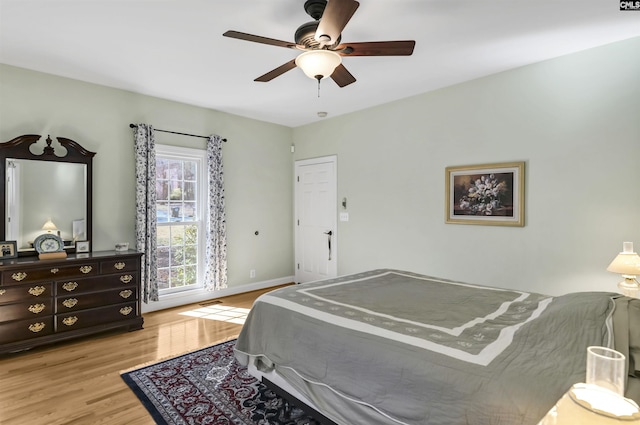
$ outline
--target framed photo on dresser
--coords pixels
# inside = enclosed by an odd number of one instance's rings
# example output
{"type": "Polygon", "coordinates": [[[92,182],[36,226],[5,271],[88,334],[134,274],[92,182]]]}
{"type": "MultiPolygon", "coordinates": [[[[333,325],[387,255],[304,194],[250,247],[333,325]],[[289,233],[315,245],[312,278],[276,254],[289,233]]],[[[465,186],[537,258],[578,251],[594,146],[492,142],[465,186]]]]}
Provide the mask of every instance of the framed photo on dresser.
{"type": "Polygon", "coordinates": [[[18,257],[17,245],[17,241],[0,241],[0,260],[14,258],[18,257]]]}
{"type": "Polygon", "coordinates": [[[90,242],[88,241],[77,241],[76,244],[76,252],[79,253],[86,253],[90,251],[90,242]]]}

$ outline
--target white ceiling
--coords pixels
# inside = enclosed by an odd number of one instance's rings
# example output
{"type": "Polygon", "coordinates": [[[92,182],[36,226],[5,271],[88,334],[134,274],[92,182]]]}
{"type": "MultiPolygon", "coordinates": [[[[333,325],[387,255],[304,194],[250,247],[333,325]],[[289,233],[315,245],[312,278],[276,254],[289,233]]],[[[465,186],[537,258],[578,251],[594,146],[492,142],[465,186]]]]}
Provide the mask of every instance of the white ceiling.
{"type": "Polygon", "coordinates": [[[332,117],[506,70],[612,42],[640,36],[640,12],[619,11],[619,0],[360,0],[360,6],[342,34],[342,42],[379,41],[413,39],[417,43],[412,57],[346,57],[343,63],[356,78],[356,83],[340,89],[330,78],[322,81],[319,99],[315,81],[308,78],[298,69],[294,69],[268,83],[253,82],[255,78],[296,57],[294,50],[223,37],[222,33],[229,29],[292,42],[296,28],[311,19],[303,10],[303,0],[0,0],[0,62],[21,67],[186,103],[292,127],[320,120],[317,111],[325,111],[332,117]]]}

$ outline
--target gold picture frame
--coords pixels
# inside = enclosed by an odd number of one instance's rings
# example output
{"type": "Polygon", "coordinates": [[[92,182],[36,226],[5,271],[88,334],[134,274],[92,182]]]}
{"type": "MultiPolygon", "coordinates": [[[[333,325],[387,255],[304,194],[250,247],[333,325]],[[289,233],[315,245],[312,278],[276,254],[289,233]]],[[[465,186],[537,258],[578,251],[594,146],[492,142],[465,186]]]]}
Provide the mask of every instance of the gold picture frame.
{"type": "Polygon", "coordinates": [[[500,163],[446,167],[445,175],[446,197],[446,223],[460,224],[507,226],[524,227],[524,215],[525,161],[500,163]]]}

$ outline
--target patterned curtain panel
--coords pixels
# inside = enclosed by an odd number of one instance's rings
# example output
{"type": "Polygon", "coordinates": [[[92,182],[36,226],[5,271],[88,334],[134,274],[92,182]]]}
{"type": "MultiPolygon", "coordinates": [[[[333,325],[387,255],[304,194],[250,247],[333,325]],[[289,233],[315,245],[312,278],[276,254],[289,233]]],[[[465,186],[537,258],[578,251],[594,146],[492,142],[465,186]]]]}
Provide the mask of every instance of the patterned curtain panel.
{"type": "Polygon", "coordinates": [[[208,218],[207,223],[205,288],[210,291],[222,289],[227,287],[226,229],[222,156],[222,138],[213,134],[208,140],[207,147],[209,186],[208,218]]]}
{"type": "Polygon", "coordinates": [[[136,249],[144,254],[141,274],[142,290],[142,298],[145,303],[152,301],[158,301],[156,230],[156,162],[154,130],[152,126],[144,124],[138,124],[135,133],[136,179],[136,249]]]}

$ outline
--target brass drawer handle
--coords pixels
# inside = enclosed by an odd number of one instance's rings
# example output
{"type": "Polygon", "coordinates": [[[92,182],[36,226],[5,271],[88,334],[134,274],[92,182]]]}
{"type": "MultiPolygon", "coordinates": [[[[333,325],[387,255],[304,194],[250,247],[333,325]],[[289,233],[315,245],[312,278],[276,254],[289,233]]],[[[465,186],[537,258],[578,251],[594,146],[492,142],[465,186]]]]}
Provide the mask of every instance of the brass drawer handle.
{"type": "Polygon", "coordinates": [[[12,278],[16,281],[20,281],[24,280],[27,276],[27,273],[22,272],[18,272],[13,274],[12,273],[12,278]]]}
{"type": "Polygon", "coordinates": [[[78,320],[79,319],[75,316],[69,316],[71,317],[67,317],[62,320],[63,324],[67,326],[71,326],[75,324],[78,320]]]}
{"type": "Polygon", "coordinates": [[[34,323],[28,326],[28,329],[32,332],[36,333],[42,331],[45,327],[45,323],[41,322],[37,322],[39,323],[34,323]]]}
{"type": "Polygon", "coordinates": [[[55,274],[60,271],[59,270],[58,268],[53,268],[49,271],[53,274],[55,274]]]}
{"type": "Polygon", "coordinates": [[[127,315],[130,314],[133,310],[133,308],[129,306],[127,306],[122,308],[118,311],[123,315],[127,315]]]}
{"type": "Polygon", "coordinates": [[[30,305],[28,309],[31,312],[35,314],[42,312],[45,308],[46,307],[45,304],[36,304],[34,305],[30,305]]]}
{"type": "Polygon", "coordinates": [[[0,289],[0,296],[5,294],[6,292],[6,290],[4,289],[0,289]]]}
{"type": "Polygon", "coordinates": [[[46,290],[47,289],[43,286],[35,286],[37,287],[33,287],[29,288],[28,293],[34,296],[38,296],[45,292],[46,290]]]}
{"type": "Polygon", "coordinates": [[[119,295],[123,298],[129,298],[133,293],[133,291],[129,290],[124,290],[119,293],[119,295]]]}
{"type": "Polygon", "coordinates": [[[121,270],[125,268],[126,264],[123,262],[118,262],[114,264],[114,266],[117,270],[121,270]]]}
{"type": "Polygon", "coordinates": [[[91,272],[92,268],[92,266],[84,265],[86,266],[82,266],[79,270],[84,274],[88,274],[87,273],[91,272]]]}
{"type": "Polygon", "coordinates": [[[133,280],[133,276],[129,275],[124,275],[120,277],[120,281],[126,284],[127,283],[131,282],[133,280]]]}
{"type": "Polygon", "coordinates": [[[73,298],[68,298],[70,299],[65,299],[62,303],[65,307],[70,308],[71,308],[77,305],[78,301],[77,299],[73,298]]]}
{"type": "Polygon", "coordinates": [[[79,283],[71,281],[73,282],[67,282],[62,285],[62,288],[69,292],[74,291],[78,286],[78,284],[79,283]]]}

